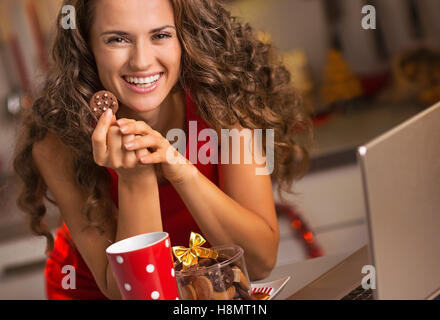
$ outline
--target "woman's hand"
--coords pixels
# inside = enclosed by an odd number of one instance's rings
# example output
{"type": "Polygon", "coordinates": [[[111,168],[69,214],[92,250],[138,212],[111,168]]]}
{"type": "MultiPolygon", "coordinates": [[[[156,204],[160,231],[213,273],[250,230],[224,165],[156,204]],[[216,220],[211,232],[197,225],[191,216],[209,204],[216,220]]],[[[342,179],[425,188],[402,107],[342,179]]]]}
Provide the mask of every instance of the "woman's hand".
{"type": "Polygon", "coordinates": [[[119,127],[116,124],[116,119],[109,108],[100,118],[92,135],[92,143],[94,159],[98,165],[108,167],[114,169],[122,180],[129,182],[134,182],[142,176],[149,175],[155,175],[154,166],[150,164],[139,163],[139,159],[148,155],[148,149],[128,151],[122,146],[136,139],[135,135],[121,135],[119,127]]]}
{"type": "Polygon", "coordinates": [[[143,121],[137,121],[123,118],[115,122],[120,126],[120,131],[124,136],[131,135],[136,137],[132,140],[124,143],[123,147],[128,151],[132,151],[140,152],[148,148],[150,152],[139,155],[139,162],[145,165],[160,164],[164,176],[170,183],[177,184],[184,181],[197,173],[197,168],[193,165],[171,145],[167,139],[162,136],[159,132],[154,130],[143,121]]]}

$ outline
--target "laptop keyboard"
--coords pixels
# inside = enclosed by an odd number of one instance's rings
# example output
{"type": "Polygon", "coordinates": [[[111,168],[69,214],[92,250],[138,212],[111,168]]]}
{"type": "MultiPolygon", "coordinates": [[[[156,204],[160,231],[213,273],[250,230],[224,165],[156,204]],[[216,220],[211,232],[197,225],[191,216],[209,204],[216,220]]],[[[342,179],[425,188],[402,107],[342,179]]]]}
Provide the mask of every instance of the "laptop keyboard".
{"type": "Polygon", "coordinates": [[[373,298],[373,293],[372,289],[365,290],[362,286],[363,285],[359,285],[358,287],[353,290],[348,294],[341,299],[342,300],[372,300],[373,298]]]}

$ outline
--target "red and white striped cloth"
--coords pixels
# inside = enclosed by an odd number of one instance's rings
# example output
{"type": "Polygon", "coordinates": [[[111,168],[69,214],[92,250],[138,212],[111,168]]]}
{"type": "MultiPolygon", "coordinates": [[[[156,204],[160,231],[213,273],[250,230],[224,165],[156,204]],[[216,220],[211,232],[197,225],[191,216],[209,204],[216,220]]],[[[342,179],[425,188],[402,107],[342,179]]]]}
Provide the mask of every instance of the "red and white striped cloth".
{"type": "Polygon", "coordinates": [[[268,295],[272,295],[271,294],[273,290],[273,288],[271,287],[255,287],[257,288],[253,288],[252,291],[253,294],[258,293],[263,293],[268,295]]]}

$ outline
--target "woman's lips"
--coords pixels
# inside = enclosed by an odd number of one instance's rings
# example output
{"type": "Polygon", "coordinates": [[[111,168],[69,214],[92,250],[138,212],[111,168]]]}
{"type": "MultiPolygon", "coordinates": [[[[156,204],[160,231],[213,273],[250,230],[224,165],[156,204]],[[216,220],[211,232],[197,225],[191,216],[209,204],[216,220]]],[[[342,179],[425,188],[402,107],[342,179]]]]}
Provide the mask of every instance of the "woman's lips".
{"type": "Polygon", "coordinates": [[[152,84],[147,86],[144,84],[137,84],[128,82],[124,76],[123,78],[124,82],[127,86],[130,89],[134,92],[140,94],[144,94],[149,93],[155,90],[159,85],[160,84],[163,77],[164,73],[159,73],[160,76],[158,80],[152,84]]]}

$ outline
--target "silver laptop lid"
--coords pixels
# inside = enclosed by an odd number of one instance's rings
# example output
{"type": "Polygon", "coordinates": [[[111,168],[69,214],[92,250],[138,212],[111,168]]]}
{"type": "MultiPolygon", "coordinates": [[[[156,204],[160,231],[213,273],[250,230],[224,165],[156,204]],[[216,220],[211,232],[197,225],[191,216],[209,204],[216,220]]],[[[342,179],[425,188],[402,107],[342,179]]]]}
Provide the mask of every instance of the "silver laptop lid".
{"type": "Polygon", "coordinates": [[[440,103],[415,116],[363,146],[358,148],[358,160],[361,167],[365,196],[371,254],[371,260],[376,268],[376,297],[380,299],[426,299],[440,289],[440,103]]]}

